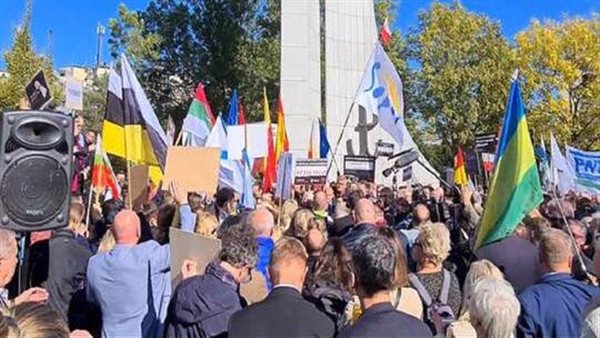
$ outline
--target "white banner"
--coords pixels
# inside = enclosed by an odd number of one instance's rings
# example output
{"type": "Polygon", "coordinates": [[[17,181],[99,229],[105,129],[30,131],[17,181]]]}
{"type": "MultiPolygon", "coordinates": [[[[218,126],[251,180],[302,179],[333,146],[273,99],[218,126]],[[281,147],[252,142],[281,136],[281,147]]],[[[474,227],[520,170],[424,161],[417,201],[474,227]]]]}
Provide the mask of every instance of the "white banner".
{"type": "Polygon", "coordinates": [[[581,192],[585,192],[593,194],[600,194],[600,152],[594,152],[584,151],[571,147],[567,146],[567,159],[575,177],[575,189],[581,192]]]}

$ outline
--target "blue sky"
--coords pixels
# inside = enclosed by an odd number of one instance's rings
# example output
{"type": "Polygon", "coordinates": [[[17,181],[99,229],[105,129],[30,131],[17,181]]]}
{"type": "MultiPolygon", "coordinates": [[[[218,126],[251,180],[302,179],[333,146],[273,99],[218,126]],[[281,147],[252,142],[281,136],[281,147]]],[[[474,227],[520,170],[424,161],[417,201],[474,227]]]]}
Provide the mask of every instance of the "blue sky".
{"type": "MultiPolygon", "coordinates": [[[[132,9],[144,9],[149,0],[34,0],[32,20],[32,29],[35,47],[38,52],[46,53],[50,52],[49,33],[50,29],[53,34],[52,48],[55,65],[61,67],[70,65],[93,64],[95,59],[96,43],[95,35],[97,23],[107,24],[109,18],[116,17],[118,4],[122,2],[132,9]]],[[[520,30],[527,27],[532,18],[542,19],[547,18],[558,20],[564,15],[589,17],[593,11],[600,12],[600,0],[462,0],[463,5],[471,11],[484,14],[494,20],[500,22],[504,34],[510,39],[520,30]]],[[[21,20],[24,8],[24,0],[0,0],[0,53],[10,47],[14,30],[21,20]]],[[[416,26],[419,11],[427,9],[432,2],[428,0],[402,0],[397,3],[396,27],[405,34],[411,26],[416,26]]],[[[108,60],[109,55],[105,38],[104,45],[104,60],[108,60]]],[[[0,59],[0,70],[5,68],[3,55],[0,59]]]]}

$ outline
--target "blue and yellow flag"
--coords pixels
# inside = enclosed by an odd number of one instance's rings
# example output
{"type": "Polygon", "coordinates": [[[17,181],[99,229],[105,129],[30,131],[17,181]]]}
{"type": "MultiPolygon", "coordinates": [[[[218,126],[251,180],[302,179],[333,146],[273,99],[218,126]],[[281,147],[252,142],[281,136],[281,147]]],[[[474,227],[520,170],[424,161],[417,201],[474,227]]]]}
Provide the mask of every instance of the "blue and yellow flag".
{"type": "Polygon", "coordinates": [[[534,150],[529,133],[524,105],[522,100],[517,77],[515,77],[512,84],[497,151],[495,167],[491,182],[487,200],[479,228],[478,228],[475,247],[478,248],[504,238],[512,234],[517,226],[527,214],[539,205],[543,199],[540,180],[536,165],[534,150]]]}

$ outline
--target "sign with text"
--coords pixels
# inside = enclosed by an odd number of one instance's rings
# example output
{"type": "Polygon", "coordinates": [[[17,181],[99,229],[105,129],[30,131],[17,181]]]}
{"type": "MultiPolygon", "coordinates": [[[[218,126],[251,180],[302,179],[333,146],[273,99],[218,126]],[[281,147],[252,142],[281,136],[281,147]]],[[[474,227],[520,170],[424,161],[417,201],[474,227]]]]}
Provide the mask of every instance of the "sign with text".
{"type": "Polygon", "coordinates": [[[300,160],[297,160],[295,164],[294,184],[318,184],[322,185],[326,183],[326,178],[328,162],[327,159],[304,159],[300,160]]]}
{"type": "Polygon", "coordinates": [[[346,155],[348,156],[344,156],[344,174],[354,176],[361,180],[365,180],[373,182],[375,178],[375,157],[365,156],[350,156],[346,155]]]}
{"type": "Polygon", "coordinates": [[[495,134],[484,134],[480,135],[475,136],[475,143],[476,149],[478,152],[482,152],[495,153],[496,147],[498,140],[498,136],[495,134]]]}
{"type": "Polygon", "coordinates": [[[581,192],[585,192],[593,194],[600,194],[600,152],[583,151],[572,147],[567,146],[567,150],[566,152],[568,161],[573,171],[575,180],[575,189],[581,192]]]}
{"type": "Polygon", "coordinates": [[[52,100],[51,93],[43,72],[41,69],[30,81],[26,86],[25,90],[29,103],[30,109],[35,110],[43,110],[52,100]]]}

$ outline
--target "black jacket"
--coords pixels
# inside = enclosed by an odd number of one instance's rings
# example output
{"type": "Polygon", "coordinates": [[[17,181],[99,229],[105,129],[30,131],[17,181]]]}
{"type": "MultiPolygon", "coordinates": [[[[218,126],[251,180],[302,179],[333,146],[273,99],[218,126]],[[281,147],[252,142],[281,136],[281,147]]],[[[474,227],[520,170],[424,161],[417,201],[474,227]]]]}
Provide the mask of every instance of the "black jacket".
{"type": "Polygon", "coordinates": [[[339,332],[346,324],[348,320],[345,312],[348,303],[352,300],[352,296],[349,292],[338,286],[326,281],[318,280],[316,281],[312,280],[307,282],[303,294],[304,298],[315,305],[317,309],[328,316],[336,326],[336,332],[339,332]]]}
{"type": "Polygon", "coordinates": [[[298,291],[290,287],[275,287],[264,301],[254,304],[232,316],[229,325],[229,337],[333,337],[335,332],[334,324],[326,315],[320,312],[309,302],[303,299],[298,291]]]}
{"type": "Polygon", "coordinates": [[[74,301],[73,297],[78,291],[80,292],[84,289],[88,260],[93,255],[88,245],[77,239],[75,233],[67,229],[60,229],[55,231],[49,241],[49,263],[48,276],[46,287],[49,294],[49,305],[56,311],[66,320],[69,312],[79,312],[83,309],[69,309],[75,303],[80,303],[74,301]]]}
{"type": "Polygon", "coordinates": [[[405,337],[409,338],[417,337],[421,338],[432,337],[432,334],[428,327],[420,320],[412,316],[396,310],[390,303],[377,304],[367,309],[356,323],[350,327],[342,331],[340,337],[344,338],[355,337],[405,337]]]}
{"type": "Polygon", "coordinates": [[[227,337],[228,326],[231,315],[242,309],[243,302],[239,294],[239,286],[233,279],[231,275],[215,263],[210,263],[204,275],[191,277],[182,281],[175,290],[171,299],[168,310],[166,336],[180,338],[227,337]]]}

